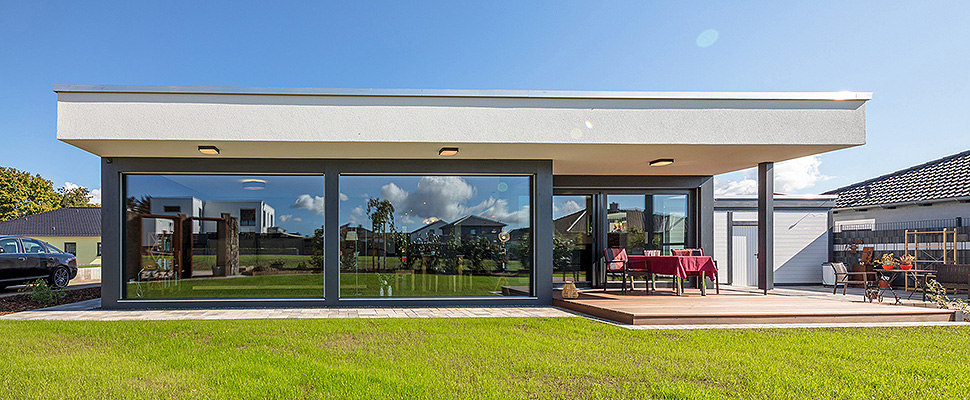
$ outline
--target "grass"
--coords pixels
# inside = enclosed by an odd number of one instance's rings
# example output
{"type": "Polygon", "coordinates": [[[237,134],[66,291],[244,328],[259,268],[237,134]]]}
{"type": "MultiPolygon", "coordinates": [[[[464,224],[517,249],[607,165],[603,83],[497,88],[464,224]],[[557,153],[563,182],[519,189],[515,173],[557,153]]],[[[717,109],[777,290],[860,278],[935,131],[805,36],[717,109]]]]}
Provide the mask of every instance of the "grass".
{"type": "Polygon", "coordinates": [[[918,328],[653,331],[632,331],[580,318],[546,319],[406,319],[76,322],[0,321],[0,373],[10,378],[0,388],[0,398],[88,398],[177,399],[352,398],[379,399],[428,398],[468,399],[547,398],[856,398],[860,399],[967,398],[970,393],[970,329],[958,327],[918,328]]]}
{"type": "MultiPolygon", "coordinates": [[[[279,298],[283,297],[302,298],[324,297],[324,274],[294,274],[292,275],[271,275],[225,278],[202,278],[181,280],[175,285],[170,285],[157,281],[150,282],[128,283],[128,298],[279,298]]],[[[386,274],[390,279],[393,296],[398,297],[456,296],[493,296],[500,295],[502,286],[529,286],[529,277],[463,276],[461,283],[455,275],[404,275],[386,274]]],[[[344,297],[378,297],[380,293],[380,286],[377,273],[360,273],[355,282],[354,273],[341,273],[342,293],[344,297]]]]}

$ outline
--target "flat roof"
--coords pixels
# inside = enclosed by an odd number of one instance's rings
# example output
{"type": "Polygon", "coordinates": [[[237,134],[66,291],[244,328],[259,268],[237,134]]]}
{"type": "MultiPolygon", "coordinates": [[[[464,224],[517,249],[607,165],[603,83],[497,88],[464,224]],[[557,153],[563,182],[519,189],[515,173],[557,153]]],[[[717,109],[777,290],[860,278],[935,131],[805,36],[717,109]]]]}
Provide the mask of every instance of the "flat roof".
{"type": "Polygon", "coordinates": [[[835,92],[705,92],[663,91],[578,91],[556,90],[476,90],[454,89],[361,89],[339,88],[285,88],[261,87],[189,86],[119,85],[60,85],[53,85],[53,91],[59,93],[118,93],[185,94],[284,95],[303,96],[368,96],[391,97],[471,97],[494,98],[570,98],[607,99],[722,100],[872,100],[872,92],[839,91],[835,92]]]}
{"type": "Polygon", "coordinates": [[[490,90],[333,89],[84,85],[57,85],[57,139],[103,157],[201,157],[198,146],[217,146],[220,158],[375,159],[438,159],[441,147],[460,147],[454,159],[505,160],[551,160],[556,175],[712,175],[752,167],[767,161],[776,162],[865,144],[865,105],[872,95],[867,92],[685,92],[490,90]],[[672,159],[676,162],[663,168],[650,167],[650,160],[672,159]]]}

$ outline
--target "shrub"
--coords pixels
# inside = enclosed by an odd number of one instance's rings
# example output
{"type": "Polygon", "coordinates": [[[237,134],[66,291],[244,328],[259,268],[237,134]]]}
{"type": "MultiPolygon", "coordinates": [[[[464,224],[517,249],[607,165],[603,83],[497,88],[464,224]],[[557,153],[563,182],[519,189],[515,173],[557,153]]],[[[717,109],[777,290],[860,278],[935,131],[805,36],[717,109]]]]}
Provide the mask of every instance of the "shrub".
{"type": "Polygon", "coordinates": [[[927,287],[926,288],[928,297],[937,304],[939,308],[944,309],[957,310],[962,311],[963,317],[965,321],[970,321],[970,304],[959,298],[953,299],[946,295],[946,290],[944,286],[934,279],[930,279],[927,283],[927,287]]]}
{"type": "Polygon", "coordinates": [[[24,288],[20,289],[21,292],[31,292],[30,299],[41,304],[54,304],[65,296],[66,294],[64,289],[52,289],[44,279],[38,279],[26,284],[24,288]]]}

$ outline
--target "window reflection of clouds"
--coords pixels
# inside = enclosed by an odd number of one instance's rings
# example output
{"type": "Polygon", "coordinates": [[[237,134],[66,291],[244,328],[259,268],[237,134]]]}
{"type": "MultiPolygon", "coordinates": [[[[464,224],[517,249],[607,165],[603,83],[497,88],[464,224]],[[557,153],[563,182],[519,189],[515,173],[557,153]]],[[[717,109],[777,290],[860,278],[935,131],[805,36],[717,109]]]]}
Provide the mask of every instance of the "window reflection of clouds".
{"type": "Polygon", "coordinates": [[[529,177],[517,176],[489,177],[455,176],[344,176],[341,181],[342,191],[348,195],[350,205],[341,208],[342,220],[353,224],[365,224],[369,222],[366,216],[367,193],[379,193],[380,198],[390,201],[395,206],[395,215],[402,228],[415,229],[434,220],[453,221],[468,215],[475,215],[507,223],[511,229],[529,225],[530,218],[529,199],[530,188],[529,177]]]}

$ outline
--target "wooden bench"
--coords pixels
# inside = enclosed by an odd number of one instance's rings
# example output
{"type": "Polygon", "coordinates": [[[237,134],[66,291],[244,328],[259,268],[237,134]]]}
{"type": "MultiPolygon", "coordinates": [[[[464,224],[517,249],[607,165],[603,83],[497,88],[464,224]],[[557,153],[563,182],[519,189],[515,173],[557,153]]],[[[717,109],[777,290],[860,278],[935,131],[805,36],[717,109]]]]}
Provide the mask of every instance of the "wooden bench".
{"type": "Polygon", "coordinates": [[[942,264],[937,267],[936,273],[927,277],[929,279],[934,279],[949,290],[954,290],[953,294],[959,294],[961,290],[965,291],[970,296],[970,265],[966,264],[942,264]]]}

